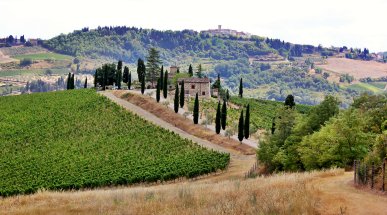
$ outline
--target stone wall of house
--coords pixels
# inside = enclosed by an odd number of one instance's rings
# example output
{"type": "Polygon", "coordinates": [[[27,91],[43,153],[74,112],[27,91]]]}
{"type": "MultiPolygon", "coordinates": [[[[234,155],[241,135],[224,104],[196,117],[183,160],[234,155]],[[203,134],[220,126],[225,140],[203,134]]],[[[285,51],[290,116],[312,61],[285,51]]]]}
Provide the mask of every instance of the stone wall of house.
{"type": "MultiPolygon", "coordinates": [[[[184,83],[185,93],[186,96],[188,96],[188,95],[193,97],[197,95],[195,94],[198,93],[199,97],[205,97],[209,98],[210,96],[210,83],[192,83],[186,82],[188,83],[184,83]]],[[[180,87],[180,84],[179,85],[180,87]]]]}

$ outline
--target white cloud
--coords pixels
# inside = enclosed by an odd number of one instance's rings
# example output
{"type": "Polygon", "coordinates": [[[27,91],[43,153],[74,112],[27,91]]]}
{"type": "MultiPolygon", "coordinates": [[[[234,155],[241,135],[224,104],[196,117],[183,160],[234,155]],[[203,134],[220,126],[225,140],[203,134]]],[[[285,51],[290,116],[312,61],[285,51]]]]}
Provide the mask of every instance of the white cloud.
{"type": "Polygon", "coordinates": [[[68,0],[64,1],[44,0],[0,0],[0,36],[24,34],[28,37],[34,37],[49,38],[61,33],[67,33],[86,26],[94,28],[98,26],[111,25],[123,25],[147,28],[180,30],[185,29],[201,30],[216,27],[219,23],[225,27],[250,32],[262,36],[278,38],[291,42],[317,45],[321,43],[326,46],[335,45],[344,45],[356,47],[367,47],[374,51],[387,50],[385,20],[384,10],[387,6],[387,2],[382,0],[370,0],[366,1],[350,0],[327,0],[323,1],[303,0],[263,0],[240,0],[236,1],[220,0],[198,0],[194,1],[174,0],[159,1],[155,0],[68,0]]]}

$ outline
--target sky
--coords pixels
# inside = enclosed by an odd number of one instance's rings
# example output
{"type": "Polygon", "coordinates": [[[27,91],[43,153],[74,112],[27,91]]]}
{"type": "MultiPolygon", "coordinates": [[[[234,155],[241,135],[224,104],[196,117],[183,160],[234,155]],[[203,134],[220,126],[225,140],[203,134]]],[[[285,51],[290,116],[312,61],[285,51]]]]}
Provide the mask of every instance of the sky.
{"type": "Polygon", "coordinates": [[[387,51],[387,18],[385,14],[387,7],[387,0],[381,0],[290,0],[189,0],[60,0],[0,0],[0,38],[11,34],[19,36],[24,34],[28,38],[37,38],[48,39],[57,35],[86,27],[95,28],[99,26],[115,26],[122,25],[163,30],[176,30],[191,29],[199,31],[215,28],[219,25],[223,27],[251,33],[256,35],[284,40],[293,43],[316,45],[321,44],[326,47],[335,46],[345,46],[359,48],[369,48],[372,52],[387,51]]]}

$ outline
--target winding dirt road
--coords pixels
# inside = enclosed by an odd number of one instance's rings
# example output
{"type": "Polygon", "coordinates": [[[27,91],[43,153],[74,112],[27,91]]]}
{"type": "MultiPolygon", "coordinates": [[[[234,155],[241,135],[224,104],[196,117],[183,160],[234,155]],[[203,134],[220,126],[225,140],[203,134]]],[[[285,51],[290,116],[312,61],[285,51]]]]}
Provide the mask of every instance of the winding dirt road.
{"type": "Polygon", "coordinates": [[[315,194],[320,198],[321,205],[320,206],[320,210],[322,214],[338,214],[339,211],[342,214],[357,214],[372,215],[370,214],[380,215],[387,214],[387,196],[374,193],[365,189],[358,189],[353,186],[353,172],[345,172],[344,174],[331,177],[321,178],[315,180],[309,185],[319,192],[315,194]]]}

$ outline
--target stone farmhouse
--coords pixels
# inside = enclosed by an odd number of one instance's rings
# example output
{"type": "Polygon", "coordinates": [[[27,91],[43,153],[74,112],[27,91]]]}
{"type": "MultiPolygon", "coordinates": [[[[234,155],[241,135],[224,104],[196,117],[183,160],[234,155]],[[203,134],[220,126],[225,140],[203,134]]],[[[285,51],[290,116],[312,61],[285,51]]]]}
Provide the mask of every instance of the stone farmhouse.
{"type": "Polygon", "coordinates": [[[198,93],[198,96],[203,98],[210,98],[211,94],[210,93],[210,82],[209,78],[196,78],[193,77],[189,78],[179,78],[178,81],[180,87],[183,80],[184,82],[184,94],[187,96],[196,96],[196,93],[198,93]]]}

